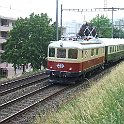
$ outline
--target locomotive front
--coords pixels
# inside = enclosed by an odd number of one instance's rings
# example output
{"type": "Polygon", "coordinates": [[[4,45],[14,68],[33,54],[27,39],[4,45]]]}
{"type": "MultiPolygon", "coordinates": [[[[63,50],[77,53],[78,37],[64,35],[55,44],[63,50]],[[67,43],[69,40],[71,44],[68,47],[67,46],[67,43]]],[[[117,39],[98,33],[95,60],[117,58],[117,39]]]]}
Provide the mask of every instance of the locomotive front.
{"type": "Polygon", "coordinates": [[[55,41],[50,44],[49,43],[48,50],[47,64],[47,68],[46,73],[51,76],[50,77],[49,82],[60,83],[71,83],[76,81],[77,79],[81,74],[81,65],[79,59],[79,53],[78,53],[80,46],[78,43],[70,41],[55,41]]]}

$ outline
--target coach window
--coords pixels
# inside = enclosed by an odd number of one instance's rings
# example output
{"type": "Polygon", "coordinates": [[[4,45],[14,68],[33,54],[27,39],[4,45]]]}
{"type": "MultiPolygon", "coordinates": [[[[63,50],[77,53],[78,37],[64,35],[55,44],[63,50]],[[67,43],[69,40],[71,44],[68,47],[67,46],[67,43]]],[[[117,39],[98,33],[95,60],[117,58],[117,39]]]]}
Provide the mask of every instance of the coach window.
{"type": "Polygon", "coordinates": [[[123,46],[121,46],[121,50],[123,50],[123,46]]]}
{"type": "Polygon", "coordinates": [[[120,45],[118,47],[120,52],[120,45]]]}
{"type": "Polygon", "coordinates": [[[116,45],[115,47],[115,53],[116,51],[116,45]]]}
{"type": "Polygon", "coordinates": [[[120,45],[120,47],[120,52],[122,49],[120,45]]]}
{"type": "Polygon", "coordinates": [[[117,47],[117,51],[119,51],[118,45],[117,47]]]}
{"type": "Polygon", "coordinates": [[[110,53],[112,53],[112,47],[110,47],[110,53]]]}
{"type": "Polygon", "coordinates": [[[49,48],[49,57],[55,57],[55,48],[49,48]]]}
{"type": "Polygon", "coordinates": [[[68,54],[68,58],[75,59],[77,59],[78,51],[77,49],[69,49],[68,54]]]}
{"type": "Polygon", "coordinates": [[[123,50],[123,46],[121,46],[121,50],[123,50]]]}
{"type": "Polygon", "coordinates": [[[64,49],[58,48],[57,51],[57,58],[66,58],[66,49],[64,49]]]}
{"type": "Polygon", "coordinates": [[[114,46],[112,46],[112,52],[114,52],[114,46]]]}

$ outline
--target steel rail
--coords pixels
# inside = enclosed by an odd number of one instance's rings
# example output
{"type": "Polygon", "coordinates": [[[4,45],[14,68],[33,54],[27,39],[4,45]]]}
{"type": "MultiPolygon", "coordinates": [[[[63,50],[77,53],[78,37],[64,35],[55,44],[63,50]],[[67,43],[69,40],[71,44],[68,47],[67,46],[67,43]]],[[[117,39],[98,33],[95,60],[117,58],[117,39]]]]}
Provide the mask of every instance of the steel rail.
{"type": "Polygon", "coordinates": [[[50,84],[43,86],[42,87],[38,89],[23,95],[12,100],[0,105],[0,110],[7,106],[8,105],[9,105],[20,100],[24,99],[26,97],[33,95],[38,92],[44,89],[49,87],[50,86],[52,85],[50,84]]]}
{"type": "Polygon", "coordinates": [[[39,72],[41,73],[37,73],[35,74],[22,77],[19,77],[11,80],[3,81],[0,85],[0,87],[6,85],[7,85],[14,82],[21,80],[27,79],[33,77],[44,74],[44,72],[39,72]]]}
{"type": "Polygon", "coordinates": [[[0,85],[0,96],[1,96],[14,91],[21,88],[31,85],[34,83],[36,83],[36,81],[40,80],[44,80],[48,78],[50,76],[48,76],[44,74],[41,74],[34,77],[30,77],[25,79],[19,80],[15,80],[17,81],[12,82],[2,85],[0,85]]]}
{"type": "MultiPolygon", "coordinates": [[[[39,103],[40,103],[58,94],[65,90],[66,89],[71,87],[69,86],[65,86],[67,87],[60,87],[59,90],[58,90],[55,92],[51,94],[50,94],[44,98],[39,98],[41,99],[27,106],[20,110],[15,112],[15,113],[8,116],[0,120],[0,124],[6,123],[6,122],[10,120],[16,116],[29,109],[33,107],[39,103]]],[[[37,92],[41,92],[40,91],[45,89],[46,87],[46,89],[52,86],[54,86],[54,84],[50,84],[52,85],[45,86],[44,89],[42,88],[37,91],[35,91],[35,93],[37,92]]],[[[33,92],[32,95],[34,94],[33,92]]],[[[13,100],[12,102],[14,102],[13,100]]],[[[21,99],[21,98],[20,97],[20,99],[21,99]]],[[[6,105],[5,104],[5,106],[6,106],[6,105]]]]}

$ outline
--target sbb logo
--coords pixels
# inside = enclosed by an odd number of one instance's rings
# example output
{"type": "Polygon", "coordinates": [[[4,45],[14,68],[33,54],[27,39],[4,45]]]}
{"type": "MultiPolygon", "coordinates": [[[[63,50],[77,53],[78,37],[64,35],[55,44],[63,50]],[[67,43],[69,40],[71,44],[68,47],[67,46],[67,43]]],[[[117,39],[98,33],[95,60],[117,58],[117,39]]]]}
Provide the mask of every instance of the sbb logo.
{"type": "Polygon", "coordinates": [[[58,67],[56,68],[64,68],[64,64],[60,63],[59,62],[56,66],[58,67]]]}

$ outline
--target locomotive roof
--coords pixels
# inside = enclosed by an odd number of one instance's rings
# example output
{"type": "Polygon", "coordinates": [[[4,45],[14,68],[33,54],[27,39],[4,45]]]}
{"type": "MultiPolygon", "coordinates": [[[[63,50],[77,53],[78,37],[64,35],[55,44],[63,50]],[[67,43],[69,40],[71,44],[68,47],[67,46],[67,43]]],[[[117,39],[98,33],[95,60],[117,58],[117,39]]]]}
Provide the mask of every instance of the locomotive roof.
{"type": "Polygon", "coordinates": [[[66,48],[70,48],[83,49],[96,48],[100,47],[104,47],[105,46],[104,43],[103,44],[100,40],[96,39],[92,39],[87,41],[86,40],[82,40],[74,41],[70,40],[66,41],[59,40],[61,41],[53,41],[53,42],[49,44],[49,47],[66,48]]]}
{"type": "Polygon", "coordinates": [[[100,38],[98,39],[91,39],[87,41],[88,40],[82,40],[74,41],[70,40],[62,41],[63,40],[57,41],[50,41],[53,42],[49,44],[49,47],[53,47],[62,48],[62,47],[66,48],[70,48],[83,49],[95,48],[102,47],[106,46],[119,45],[123,44],[124,46],[124,39],[120,39],[106,38],[100,38]]]}
{"type": "Polygon", "coordinates": [[[99,40],[101,40],[105,45],[105,46],[118,45],[123,44],[124,46],[124,39],[114,38],[99,38],[99,40]]]}

